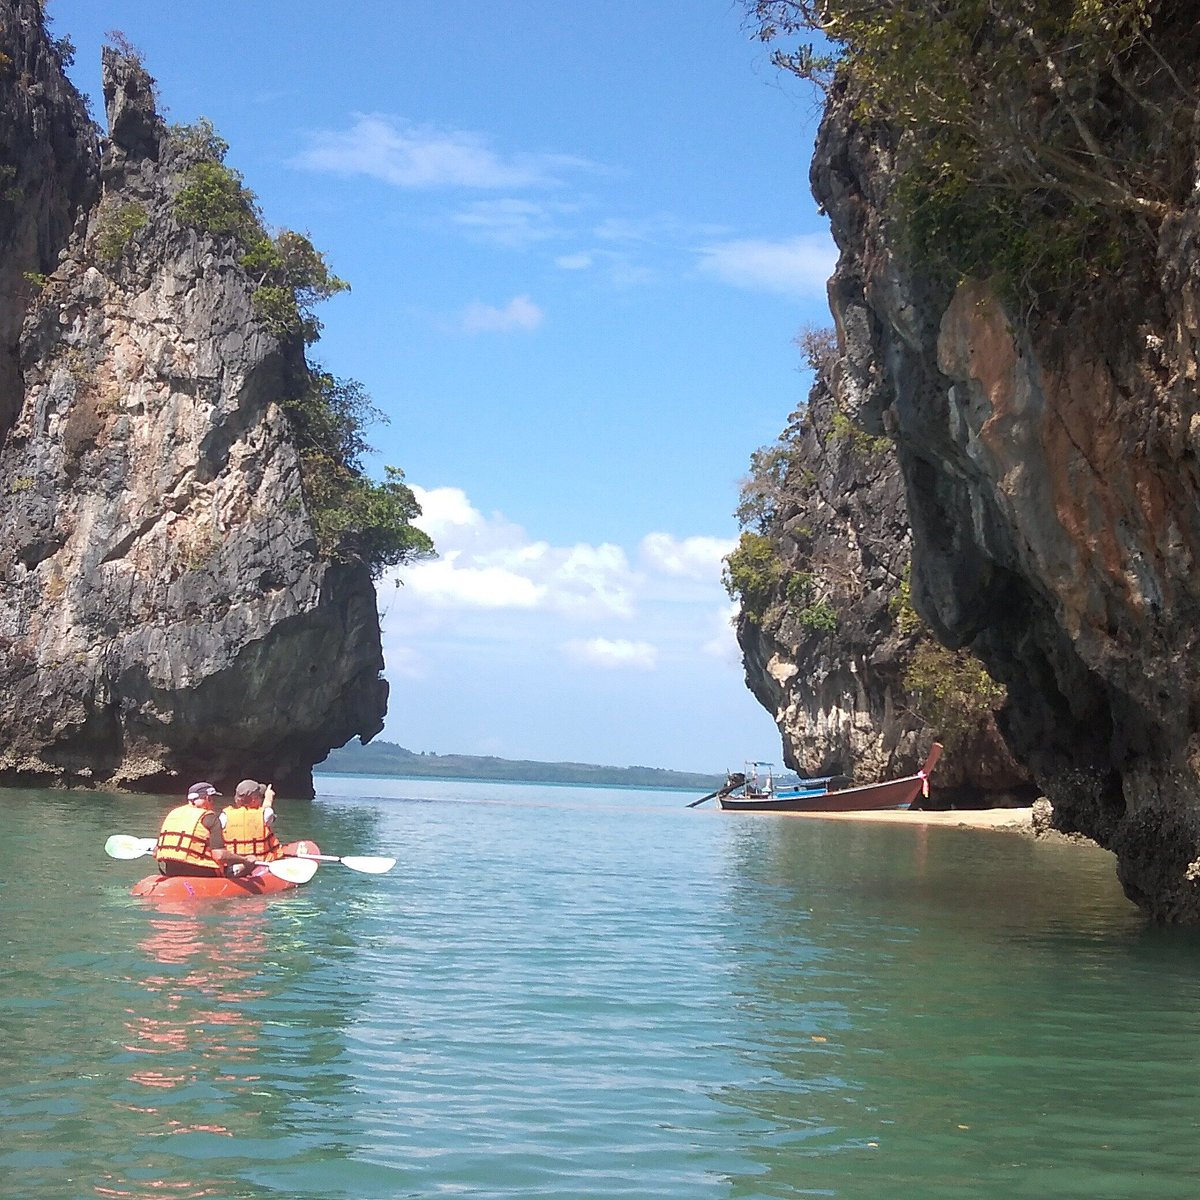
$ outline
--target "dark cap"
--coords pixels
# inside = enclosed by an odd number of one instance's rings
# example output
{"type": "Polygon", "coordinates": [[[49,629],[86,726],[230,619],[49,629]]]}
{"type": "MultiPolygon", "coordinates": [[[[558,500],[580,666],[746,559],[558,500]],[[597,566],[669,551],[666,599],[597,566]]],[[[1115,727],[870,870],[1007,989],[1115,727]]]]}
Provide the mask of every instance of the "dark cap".
{"type": "Polygon", "coordinates": [[[199,782],[192,785],[189,789],[187,797],[188,801],[193,801],[215,795],[222,795],[211,783],[205,782],[199,782]]]}

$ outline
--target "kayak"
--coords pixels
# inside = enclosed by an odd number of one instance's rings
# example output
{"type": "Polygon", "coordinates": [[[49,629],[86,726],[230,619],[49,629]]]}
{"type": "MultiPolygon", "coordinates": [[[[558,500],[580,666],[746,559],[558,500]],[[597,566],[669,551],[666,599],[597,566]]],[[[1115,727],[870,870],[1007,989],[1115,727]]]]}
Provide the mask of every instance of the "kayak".
{"type": "MultiPolygon", "coordinates": [[[[178,901],[231,898],[266,895],[294,889],[300,884],[273,875],[266,866],[259,866],[246,874],[235,878],[220,876],[203,877],[150,875],[135,884],[131,892],[133,896],[157,900],[178,901]]],[[[287,856],[320,854],[319,847],[313,840],[285,843],[284,850],[287,856]]]]}

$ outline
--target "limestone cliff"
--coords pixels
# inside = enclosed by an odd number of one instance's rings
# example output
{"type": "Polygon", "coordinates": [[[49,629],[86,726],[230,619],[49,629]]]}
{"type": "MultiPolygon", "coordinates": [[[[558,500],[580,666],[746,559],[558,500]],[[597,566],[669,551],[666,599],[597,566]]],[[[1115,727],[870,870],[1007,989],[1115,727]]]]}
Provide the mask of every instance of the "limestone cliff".
{"type": "Polygon", "coordinates": [[[4,60],[0,75],[0,164],[8,170],[0,250],[0,780],[176,792],[194,777],[230,782],[246,775],[273,779],[283,792],[311,796],[311,766],[356,734],[367,740],[381,729],[387,696],[372,575],[364,563],[327,561],[320,554],[302,488],[298,454],[283,403],[307,378],[303,340],[273,332],[252,301],[253,286],[232,239],[182,224],[173,203],[198,152],[196,136],[167,128],[155,110],[153,81],[135,56],[105,50],[104,86],[109,132],[100,142],[49,41],[36,0],[0,0],[4,60]]]}
{"type": "MultiPolygon", "coordinates": [[[[1046,50],[1045,88],[1032,57],[1011,56],[1016,91],[981,95],[1010,119],[1027,156],[980,164],[991,200],[1006,186],[1021,202],[1004,214],[1006,238],[985,227],[997,275],[982,257],[956,279],[899,242],[895,191],[914,137],[883,120],[867,120],[850,71],[831,88],[813,167],[814,192],[830,218],[841,256],[829,293],[840,339],[835,394],[856,423],[895,442],[913,543],[912,597],[918,611],[947,646],[969,646],[1008,689],[1000,724],[1010,746],[1052,802],[1059,827],[1085,833],[1116,852],[1119,877],[1129,897],[1163,922],[1200,922],[1200,395],[1200,203],[1196,109],[1199,28],[1188,5],[1150,4],[1139,22],[1088,45],[1068,29],[1061,48],[1046,50]],[[1028,247],[1044,256],[1014,281],[1012,242],[1034,229],[1028,247]],[[1038,276],[1058,248],[1044,240],[1046,230],[1082,235],[1038,276]],[[1022,174],[1031,164],[1044,174],[1031,186],[1022,174]],[[1080,55],[1097,52],[1098,70],[1080,55]]],[[[1010,29],[1032,41],[1037,32],[1016,24],[983,26],[962,44],[980,63],[961,65],[964,80],[1022,43],[998,40],[1010,29]]],[[[988,14],[1051,13],[1049,6],[992,5],[988,14]]]]}
{"type": "Polygon", "coordinates": [[[760,542],[778,572],[759,595],[743,596],[737,627],[749,687],[778,724],[786,765],[805,775],[847,774],[863,784],[916,771],[936,737],[948,745],[926,806],[994,807],[1033,800],[1029,774],[1016,763],[999,733],[990,705],[956,719],[953,729],[933,723],[938,710],[926,708],[907,682],[917,654],[931,639],[906,602],[912,552],[903,484],[892,442],[866,433],[849,419],[825,377],[833,362],[824,360],[806,405],[794,415],[772,454],[777,465],[747,537],[760,542]]]}
{"type": "Polygon", "coordinates": [[[22,394],[17,350],[26,299],[31,289],[24,277],[51,270],[77,221],[94,199],[98,189],[96,131],[80,99],[63,75],[59,54],[52,41],[41,33],[39,6],[32,1],[0,6],[0,351],[0,431],[10,427],[22,394]]]}

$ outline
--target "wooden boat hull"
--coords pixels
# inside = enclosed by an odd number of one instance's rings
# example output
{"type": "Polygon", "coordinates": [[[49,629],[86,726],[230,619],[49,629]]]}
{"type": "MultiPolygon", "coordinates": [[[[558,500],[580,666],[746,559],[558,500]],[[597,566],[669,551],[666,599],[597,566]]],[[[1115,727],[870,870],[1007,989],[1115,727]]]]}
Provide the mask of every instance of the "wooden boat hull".
{"type": "MultiPolygon", "coordinates": [[[[156,874],[146,877],[134,885],[130,893],[135,897],[172,902],[239,898],[272,894],[293,889],[299,885],[276,876],[264,867],[258,867],[247,874],[236,878],[218,877],[164,876],[156,874]]],[[[284,848],[287,855],[320,854],[319,847],[313,840],[287,843],[284,848]]]]}
{"type": "Polygon", "coordinates": [[[807,791],[795,794],[745,795],[730,794],[718,796],[718,803],[724,811],[742,811],[797,813],[806,812],[843,812],[906,808],[924,792],[928,778],[941,755],[942,745],[934,743],[921,770],[914,775],[884,782],[832,791],[826,790],[807,791]]]}

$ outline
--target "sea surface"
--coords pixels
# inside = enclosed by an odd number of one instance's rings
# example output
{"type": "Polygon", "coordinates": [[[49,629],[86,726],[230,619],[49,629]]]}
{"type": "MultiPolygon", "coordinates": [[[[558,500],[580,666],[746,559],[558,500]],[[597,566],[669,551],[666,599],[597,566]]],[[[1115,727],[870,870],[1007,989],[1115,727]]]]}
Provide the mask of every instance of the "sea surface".
{"type": "Polygon", "coordinates": [[[295,1200],[391,1200],[398,1197],[744,1200],[772,1197],[1195,1200],[1200,1194],[1200,934],[1150,927],[1120,893],[1110,855],[1089,846],[1038,844],[1011,833],[844,823],[686,807],[694,793],[328,776],[319,778],[317,800],[279,806],[283,834],[314,837],[328,853],[397,856],[395,870],[373,877],[330,863],[306,886],[279,896],[157,909],[128,895],[152,861],[111,861],[101,850],[108,834],[153,835],[168,799],[43,791],[0,791],[0,1196],[30,1200],[289,1197],[295,1200]]]}

